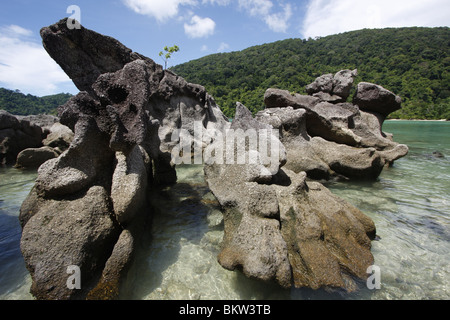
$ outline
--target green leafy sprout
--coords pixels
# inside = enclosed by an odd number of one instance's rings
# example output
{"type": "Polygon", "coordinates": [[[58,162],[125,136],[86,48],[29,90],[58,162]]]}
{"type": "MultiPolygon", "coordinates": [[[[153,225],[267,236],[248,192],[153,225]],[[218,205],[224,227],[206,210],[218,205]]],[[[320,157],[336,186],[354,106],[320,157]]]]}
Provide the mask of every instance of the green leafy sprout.
{"type": "Polygon", "coordinates": [[[159,55],[163,60],[165,64],[165,69],[167,69],[167,65],[169,60],[172,56],[175,53],[181,50],[180,49],[177,45],[175,45],[171,47],[165,46],[163,50],[164,50],[159,53],[159,55]]]}

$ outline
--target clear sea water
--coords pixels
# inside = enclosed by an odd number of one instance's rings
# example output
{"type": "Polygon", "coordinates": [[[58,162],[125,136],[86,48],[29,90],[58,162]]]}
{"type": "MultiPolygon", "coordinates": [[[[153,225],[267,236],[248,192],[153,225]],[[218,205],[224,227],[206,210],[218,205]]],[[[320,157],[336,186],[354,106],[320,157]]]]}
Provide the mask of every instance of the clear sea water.
{"type": "MultiPolygon", "coordinates": [[[[121,299],[203,299],[358,299],[399,300],[426,299],[447,300],[450,296],[450,122],[404,121],[387,121],[384,126],[384,131],[393,133],[395,141],[407,144],[410,149],[408,156],[397,161],[393,167],[386,168],[376,182],[337,182],[327,183],[328,188],[360,209],[375,221],[380,239],[373,242],[372,251],[381,276],[381,288],[371,290],[363,286],[359,292],[352,294],[330,293],[323,290],[297,289],[285,290],[273,285],[247,279],[241,273],[224,270],[216,261],[223,232],[223,225],[217,204],[205,184],[201,166],[178,167],[179,184],[152,195],[152,201],[159,209],[156,213],[146,236],[139,245],[135,261],[129,273],[121,299]],[[445,157],[440,158],[433,156],[434,151],[440,151],[445,157]]],[[[20,205],[32,187],[36,176],[36,172],[25,172],[10,168],[0,168],[0,299],[33,299],[28,292],[31,282],[19,249],[21,231],[18,219],[20,205]]]]}

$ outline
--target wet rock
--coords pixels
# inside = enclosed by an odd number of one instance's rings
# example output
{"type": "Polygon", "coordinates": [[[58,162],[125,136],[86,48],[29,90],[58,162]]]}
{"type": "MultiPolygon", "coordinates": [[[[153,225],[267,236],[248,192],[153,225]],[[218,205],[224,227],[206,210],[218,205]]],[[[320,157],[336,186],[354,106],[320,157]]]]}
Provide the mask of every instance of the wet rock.
{"type": "Polygon", "coordinates": [[[111,254],[106,263],[99,281],[95,287],[87,295],[86,300],[111,300],[118,299],[120,292],[120,286],[123,275],[128,269],[132,260],[135,247],[135,239],[132,232],[128,230],[123,230],[120,235],[115,245],[111,254]]]}
{"type": "Polygon", "coordinates": [[[291,265],[294,285],[300,287],[335,289],[341,288],[349,292],[359,289],[355,279],[367,279],[366,271],[368,266],[372,265],[374,260],[370,250],[372,241],[375,237],[376,229],[372,220],[350,204],[335,196],[321,184],[317,182],[308,182],[304,180],[306,176],[286,170],[285,173],[290,177],[292,184],[286,187],[276,186],[279,197],[281,228],[282,237],[288,245],[289,259],[291,265]]]}

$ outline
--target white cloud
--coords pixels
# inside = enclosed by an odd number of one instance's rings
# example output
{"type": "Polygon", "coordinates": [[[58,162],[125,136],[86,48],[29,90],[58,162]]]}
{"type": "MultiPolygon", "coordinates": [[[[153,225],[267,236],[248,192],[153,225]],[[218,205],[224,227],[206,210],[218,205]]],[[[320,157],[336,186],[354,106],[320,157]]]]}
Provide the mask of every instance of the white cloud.
{"type": "Polygon", "coordinates": [[[292,9],[290,4],[286,4],[284,7],[284,11],[280,13],[272,14],[268,15],[265,17],[265,21],[269,28],[275,32],[286,32],[288,28],[288,22],[292,15],[292,9]]]}
{"type": "Polygon", "coordinates": [[[268,0],[239,0],[239,7],[242,8],[246,9],[252,16],[265,16],[269,14],[273,6],[273,5],[272,1],[268,0]]]}
{"type": "Polygon", "coordinates": [[[16,25],[8,25],[10,26],[5,26],[1,28],[1,32],[5,35],[12,36],[23,36],[27,37],[32,35],[32,31],[21,27],[16,25]]]}
{"type": "Polygon", "coordinates": [[[368,0],[310,0],[301,31],[304,37],[324,36],[343,32],[368,28],[402,27],[421,26],[431,27],[438,26],[448,26],[450,19],[450,7],[447,0],[430,0],[426,1],[420,0],[380,0],[376,1],[368,0]]]}
{"type": "Polygon", "coordinates": [[[50,57],[40,43],[33,42],[31,38],[33,32],[18,26],[12,25],[0,28],[0,85],[12,89],[16,89],[39,96],[53,94],[61,92],[60,86],[64,86],[73,89],[73,85],[70,85],[71,81],[63,71],[50,57]]]}
{"type": "Polygon", "coordinates": [[[229,49],[230,48],[229,44],[222,42],[217,50],[217,52],[223,52],[229,49]]]}
{"type": "Polygon", "coordinates": [[[194,0],[122,0],[124,4],[134,11],[139,14],[146,15],[156,18],[159,22],[163,22],[169,19],[174,17],[178,14],[179,10],[179,6],[184,5],[196,5],[198,1],[194,0]]]}
{"type": "Polygon", "coordinates": [[[184,26],[185,33],[191,38],[200,38],[207,37],[213,34],[215,29],[216,24],[215,23],[212,19],[208,18],[202,18],[196,15],[194,15],[191,19],[190,24],[185,23],[184,26]]]}
{"type": "Polygon", "coordinates": [[[258,17],[265,22],[270,29],[275,32],[286,32],[289,26],[289,21],[292,15],[292,7],[290,3],[285,3],[278,1],[283,10],[283,11],[277,13],[273,13],[274,5],[273,1],[269,0],[238,0],[239,8],[247,11],[249,15],[254,17],[258,17]]]}

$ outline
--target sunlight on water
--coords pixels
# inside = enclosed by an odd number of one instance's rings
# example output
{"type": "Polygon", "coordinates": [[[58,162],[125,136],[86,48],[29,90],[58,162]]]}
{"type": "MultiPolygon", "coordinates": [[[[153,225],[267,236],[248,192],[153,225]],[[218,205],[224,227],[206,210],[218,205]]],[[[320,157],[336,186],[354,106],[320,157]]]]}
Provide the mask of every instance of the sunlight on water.
{"type": "MultiPolygon", "coordinates": [[[[121,298],[126,299],[287,299],[449,299],[450,275],[450,122],[430,122],[388,121],[383,130],[394,133],[395,141],[406,144],[411,148],[408,156],[397,161],[393,167],[385,168],[379,179],[373,182],[330,182],[325,185],[336,194],[353,204],[373,219],[376,225],[379,240],[372,242],[372,252],[381,272],[381,290],[370,290],[362,286],[361,291],[350,295],[305,289],[284,290],[273,284],[268,284],[248,279],[239,272],[227,271],[218,264],[217,259],[223,235],[223,220],[217,202],[205,183],[202,166],[184,166],[177,169],[179,184],[152,192],[151,200],[157,211],[143,241],[139,243],[136,258],[128,275],[121,298]],[[441,158],[433,156],[433,151],[439,151],[445,156],[441,158]]],[[[13,169],[0,169],[0,299],[31,299],[29,292],[31,281],[25,267],[19,249],[21,229],[17,219],[21,203],[32,187],[36,174],[23,172],[13,169]]]]}

